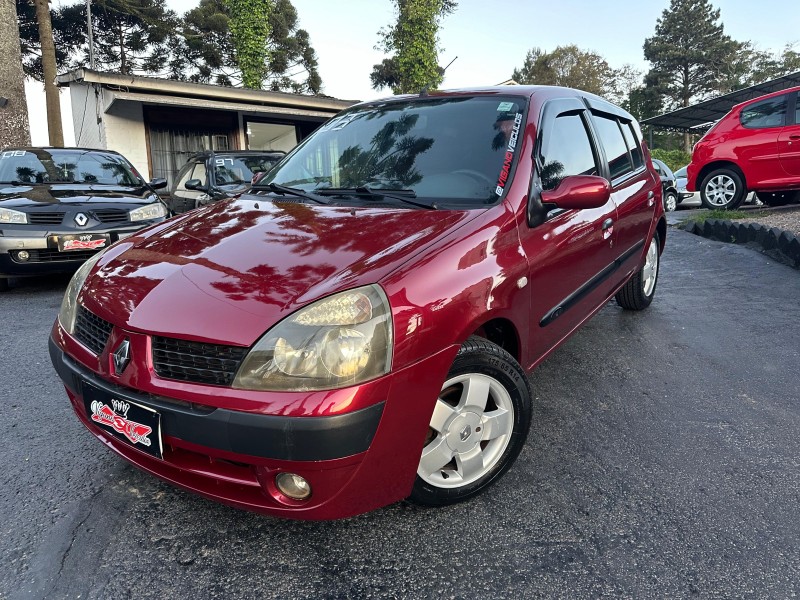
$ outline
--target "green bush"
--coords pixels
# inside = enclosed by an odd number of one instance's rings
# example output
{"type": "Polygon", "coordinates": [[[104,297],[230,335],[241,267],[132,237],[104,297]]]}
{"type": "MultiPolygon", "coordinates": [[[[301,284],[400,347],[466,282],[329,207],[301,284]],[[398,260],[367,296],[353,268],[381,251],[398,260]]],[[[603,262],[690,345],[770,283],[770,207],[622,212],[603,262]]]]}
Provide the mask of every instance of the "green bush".
{"type": "Polygon", "coordinates": [[[691,159],[691,154],[681,150],[669,150],[655,149],[650,152],[653,158],[663,161],[673,172],[687,165],[691,159]]]}

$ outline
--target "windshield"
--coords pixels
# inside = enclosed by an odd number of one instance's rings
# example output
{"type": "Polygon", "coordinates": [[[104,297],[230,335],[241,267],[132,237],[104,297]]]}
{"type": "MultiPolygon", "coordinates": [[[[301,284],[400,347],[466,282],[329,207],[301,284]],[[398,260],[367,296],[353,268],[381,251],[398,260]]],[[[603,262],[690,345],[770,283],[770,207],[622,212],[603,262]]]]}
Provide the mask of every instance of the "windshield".
{"type": "Polygon", "coordinates": [[[274,183],[310,191],[332,188],[351,189],[367,187],[371,190],[412,190],[417,197],[479,205],[497,200],[508,183],[519,145],[517,141],[523,124],[526,99],[515,97],[478,97],[418,98],[355,108],[335,117],[318,130],[262,181],[260,185],[274,183]]]}
{"type": "Polygon", "coordinates": [[[14,182],[26,184],[59,183],[80,183],[125,186],[141,186],[141,181],[132,166],[118,154],[80,150],[36,149],[34,150],[7,150],[0,153],[0,183],[10,183],[14,182]]]}
{"type": "Polygon", "coordinates": [[[249,184],[261,174],[269,172],[275,164],[283,158],[284,153],[272,152],[264,155],[214,155],[214,168],[215,182],[217,186],[240,185],[244,183],[249,184]]]}

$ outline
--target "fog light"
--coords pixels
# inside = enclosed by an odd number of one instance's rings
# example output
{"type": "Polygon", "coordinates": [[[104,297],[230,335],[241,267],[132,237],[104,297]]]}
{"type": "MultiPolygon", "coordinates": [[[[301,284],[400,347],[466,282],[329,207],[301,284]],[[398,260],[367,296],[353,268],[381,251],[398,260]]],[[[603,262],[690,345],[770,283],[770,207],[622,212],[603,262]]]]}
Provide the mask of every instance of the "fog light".
{"type": "Polygon", "coordinates": [[[18,260],[22,261],[26,261],[29,260],[30,256],[29,252],[24,250],[21,250],[17,252],[17,256],[18,260]]]}
{"type": "Polygon", "coordinates": [[[280,492],[291,499],[298,500],[304,500],[311,496],[311,489],[309,483],[302,477],[298,475],[290,473],[279,473],[275,478],[275,483],[280,492]]]}

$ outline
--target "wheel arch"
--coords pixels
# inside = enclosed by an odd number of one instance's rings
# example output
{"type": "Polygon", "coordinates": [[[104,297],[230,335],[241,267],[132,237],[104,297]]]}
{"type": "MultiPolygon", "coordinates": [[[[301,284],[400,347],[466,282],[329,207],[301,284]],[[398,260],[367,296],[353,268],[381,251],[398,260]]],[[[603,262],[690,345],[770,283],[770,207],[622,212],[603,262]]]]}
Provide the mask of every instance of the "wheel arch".
{"type": "Polygon", "coordinates": [[[696,188],[699,191],[705,177],[712,172],[719,169],[729,169],[735,171],[741,178],[745,188],[745,194],[747,193],[748,187],[747,179],[744,172],[735,162],[728,160],[718,160],[709,163],[701,168],[696,180],[696,188]]]}
{"type": "Polygon", "coordinates": [[[486,321],[469,334],[477,336],[488,340],[506,351],[519,363],[521,359],[520,344],[520,337],[517,328],[511,320],[501,317],[497,317],[486,321]]]}
{"type": "Polygon", "coordinates": [[[659,238],[659,255],[663,253],[665,246],[667,231],[667,224],[666,219],[662,216],[659,220],[656,226],[656,232],[659,238]]]}

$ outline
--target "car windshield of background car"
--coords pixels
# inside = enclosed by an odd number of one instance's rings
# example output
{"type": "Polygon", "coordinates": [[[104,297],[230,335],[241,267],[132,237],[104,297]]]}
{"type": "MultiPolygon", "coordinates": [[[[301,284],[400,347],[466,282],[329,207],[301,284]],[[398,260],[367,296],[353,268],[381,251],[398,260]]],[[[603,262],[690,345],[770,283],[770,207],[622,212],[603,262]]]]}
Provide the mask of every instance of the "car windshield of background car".
{"type": "Polygon", "coordinates": [[[133,186],[140,185],[141,181],[122,157],[114,154],[69,150],[38,149],[40,150],[8,150],[0,153],[0,182],[27,184],[72,183],[112,185],[119,186],[133,186]]]}
{"type": "Polygon", "coordinates": [[[479,96],[472,97],[421,98],[410,101],[394,101],[357,108],[337,116],[327,123],[296,149],[288,159],[260,182],[258,186],[267,186],[271,183],[296,187],[308,191],[330,188],[353,189],[367,186],[372,190],[412,190],[418,197],[476,207],[495,202],[510,184],[514,165],[521,145],[527,99],[516,97],[479,96]]]}

